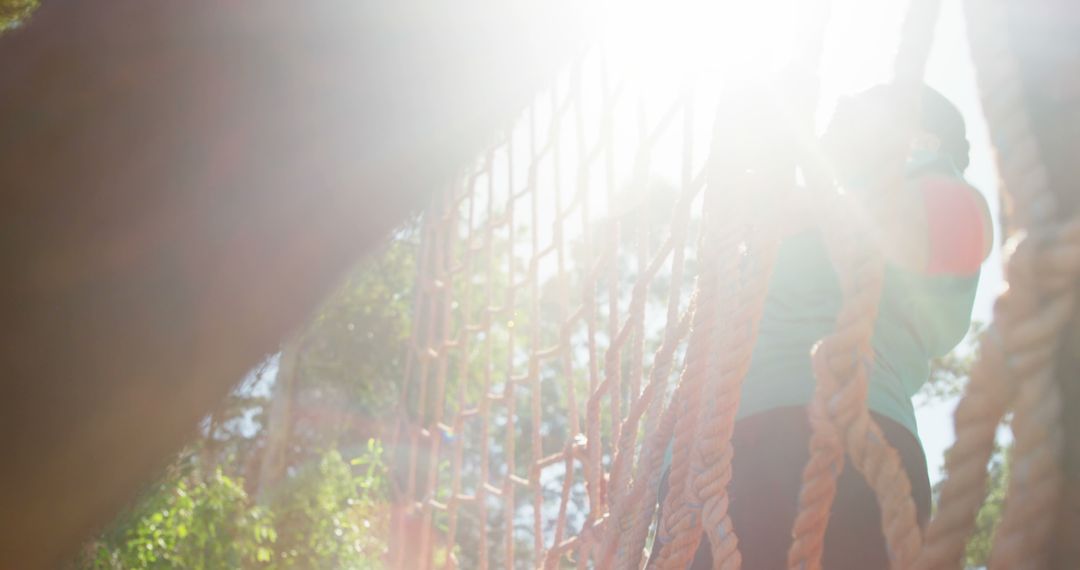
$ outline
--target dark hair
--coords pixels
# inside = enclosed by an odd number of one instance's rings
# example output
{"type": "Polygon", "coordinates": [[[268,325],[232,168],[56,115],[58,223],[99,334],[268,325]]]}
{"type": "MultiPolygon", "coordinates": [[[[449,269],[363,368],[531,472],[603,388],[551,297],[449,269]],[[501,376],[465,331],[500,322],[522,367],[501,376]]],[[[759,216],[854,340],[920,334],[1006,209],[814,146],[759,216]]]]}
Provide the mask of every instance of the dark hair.
{"type": "MultiPolygon", "coordinates": [[[[936,136],[940,142],[939,153],[950,161],[955,169],[961,173],[969,166],[969,144],[966,137],[966,129],[963,117],[957,107],[939,92],[925,85],[922,91],[920,128],[936,136]]],[[[866,116],[860,118],[857,109],[861,108],[872,113],[894,113],[898,111],[895,88],[890,85],[878,85],[841,101],[836,109],[830,129],[835,126],[841,131],[854,136],[852,149],[858,149],[862,138],[876,135],[872,128],[862,123],[866,116]]],[[[886,125],[892,123],[887,117],[881,116],[886,125]]]]}
{"type": "Polygon", "coordinates": [[[940,152],[949,157],[959,172],[964,172],[970,163],[969,153],[970,146],[966,136],[966,126],[962,115],[957,107],[939,92],[925,85],[922,95],[921,124],[922,129],[937,136],[941,143],[940,152]]]}

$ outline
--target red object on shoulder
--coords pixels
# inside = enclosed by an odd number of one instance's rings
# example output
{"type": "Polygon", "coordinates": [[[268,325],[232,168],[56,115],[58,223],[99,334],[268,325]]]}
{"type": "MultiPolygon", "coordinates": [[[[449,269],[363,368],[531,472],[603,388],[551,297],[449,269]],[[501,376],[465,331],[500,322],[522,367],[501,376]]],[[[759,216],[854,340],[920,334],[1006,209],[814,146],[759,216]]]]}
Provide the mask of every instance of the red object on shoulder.
{"type": "Polygon", "coordinates": [[[931,176],[921,179],[918,186],[925,203],[928,229],[929,255],[926,272],[932,274],[969,275],[978,270],[987,252],[987,215],[975,189],[961,180],[944,176],[931,176]]]}

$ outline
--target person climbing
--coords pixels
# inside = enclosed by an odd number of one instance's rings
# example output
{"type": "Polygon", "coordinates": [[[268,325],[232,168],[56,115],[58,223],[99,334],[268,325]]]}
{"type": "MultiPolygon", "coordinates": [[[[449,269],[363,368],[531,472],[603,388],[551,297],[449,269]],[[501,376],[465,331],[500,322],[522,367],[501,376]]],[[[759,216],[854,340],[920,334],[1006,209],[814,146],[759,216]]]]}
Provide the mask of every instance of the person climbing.
{"type": "MultiPolygon", "coordinates": [[[[870,218],[886,264],[884,284],[872,339],[874,359],[869,377],[868,408],[888,441],[896,449],[910,481],[919,524],[926,525],[932,504],[926,463],[911,399],[930,378],[930,361],[949,352],[968,333],[980,266],[990,251],[993,233],[987,204],[977,190],[962,180],[970,159],[964,119],[958,109],[940,93],[926,86],[921,94],[921,121],[901,174],[889,177],[889,158],[897,156],[897,144],[907,144],[894,88],[882,85],[841,101],[821,142],[840,190],[853,196],[870,218]]],[[[805,223],[786,234],[777,256],[750,368],[744,380],[733,438],[734,454],[729,513],[739,543],[743,570],[776,570],[785,568],[797,509],[802,470],[809,457],[810,425],[806,411],[815,387],[810,354],[814,344],[834,331],[843,297],[820,230],[804,216],[805,223]]],[[[889,568],[878,503],[871,488],[848,461],[839,478],[824,545],[824,568],[831,570],[889,568]]],[[[811,211],[816,207],[809,193],[797,188],[789,203],[794,211],[811,211]]],[[[694,569],[713,568],[706,534],[690,567],[694,569]]],[[[667,492],[669,470],[665,468],[659,490],[660,515],[667,492]]],[[[654,567],[660,549],[654,546],[648,567],[654,567]]]]}

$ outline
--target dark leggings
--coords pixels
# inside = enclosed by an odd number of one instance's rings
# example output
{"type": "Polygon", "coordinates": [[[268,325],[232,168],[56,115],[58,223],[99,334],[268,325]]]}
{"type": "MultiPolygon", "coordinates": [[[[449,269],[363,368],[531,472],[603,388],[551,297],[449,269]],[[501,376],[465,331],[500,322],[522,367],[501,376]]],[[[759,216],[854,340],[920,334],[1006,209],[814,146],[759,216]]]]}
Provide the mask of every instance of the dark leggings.
{"type": "MultiPolygon", "coordinates": [[[[730,502],[729,512],[738,540],[743,570],[781,570],[785,567],[797,505],[802,470],[807,461],[810,428],[804,407],[785,407],[757,414],[737,422],[733,440],[734,449],[733,474],[729,488],[730,502]]],[[[826,570],[860,569],[865,570],[888,569],[888,561],[878,505],[872,490],[848,461],[838,480],[836,494],[825,539],[824,566],[826,570]]],[[[911,483],[919,524],[925,526],[931,507],[930,489],[924,453],[917,439],[903,426],[885,417],[872,413],[890,444],[897,450],[911,483]]],[[[703,538],[690,569],[712,569],[712,561],[707,536],[703,538]]],[[[668,473],[664,472],[660,486],[658,502],[662,505],[668,489],[668,473]]]]}

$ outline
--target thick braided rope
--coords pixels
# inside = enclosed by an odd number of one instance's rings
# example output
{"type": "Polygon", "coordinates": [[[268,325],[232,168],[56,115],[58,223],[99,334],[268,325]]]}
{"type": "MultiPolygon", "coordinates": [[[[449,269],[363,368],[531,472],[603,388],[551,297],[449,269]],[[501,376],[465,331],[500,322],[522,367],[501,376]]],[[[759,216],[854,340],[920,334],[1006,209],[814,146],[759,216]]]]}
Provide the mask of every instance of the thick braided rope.
{"type": "MultiPolygon", "coordinates": [[[[679,383],[669,406],[665,408],[653,426],[647,425],[647,435],[630,489],[621,501],[616,505],[615,520],[607,549],[617,549],[616,568],[639,569],[644,546],[655,510],[661,469],[667,447],[674,434],[676,413],[686,393],[686,385],[679,383]]],[[[664,385],[673,363],[674,349],[688,333],[696,311],[697,299],[696,294],[682,318],[671,342],[662,345],[655,360],[651,380],[641,403],[649,406],[651,410],[658,410],[662,399],[656,394],[664,385]],[[646,397],[653,400],[651,404],[647,402],[646,397]]],[[[681,274],[681,262],[676,265],[681,274]]]]}
{"type": "Polygon", "coordinates": [[[875,493],[881,507],[882,523],[892,562],[898,568],[908,567],[919,552],[921,539],[907,477],[897,454],[887,442],[866,408],[868,381],[873,359],[871,340],[883,279],[882,259],[857,225],[837,220],[827,233],[846,299],[838,317],[837,332],[820,342],[813,351],[814,369],[818,384],[809,412],[813,433],[811,439],[811,458],[804,472],[804,487],[800,494],[800,512],[796,519],[795,536],[789,558],[790,567],[819,567],[830,507],[836,491],[835,483],[843,464],[843,452],[847,451],[855,468],[861,473],[875,493]]]}
{"type": "MultiPolygon", "coordinates": [[[[871,342],[883,280],[883,261],[858,223],[845,226],[839,222],[826,233],[840,274],[845,301],[838,316],[837,332],[820,342],[813,352],[814,371],[819,383],[810,410],[811,423],[822,436],[811,443],[812,451],[826,449],[821,461],[811,460],[806,471],[816,483],[818,492],[807,486],[807,504],[816,504],[814,511],[821,518],[796,520],[796,533],[801,528],[816,540],[823,540],[828,515],[823,506],[834,498],[836,478],[843,467],[843,455],[836,452],[837,437],[850,457],[852,464],[874,491],[880,506],[883,528],[892,566],[900,568],[910,567],[921,547],[921,534],[916,522],[916,512],[907,475],[897,453],[887,441],[866,407],[869,377],[873,364],[873,350],[871,342]]],[[[819,561],[822,550],[806,549],[819,561]]],[[[790,564],[803,563],[797,555],[789,559],[790,564]]],[[[797,553],[793,542],[792,554],[797,553]]]]}
{"type": "Polygon", "coordinates": [[[1008,45],[1005,7],[1002,2],[981,2],[978,15],[967,5],[972,47],[988,122],[999,153],[999,161],[1008,191],[1014,200],[1016,220],[1029,234],[1018,245],[1007,266],[1010,288],[1016,287],[1017,302],[1026,317],[1002,335],[1006,352],[1015,360],[1020,353],[1030,357],[1032,369],[1025,376],[1015,375],[1020,383],[1014,404],[1012,465],[1006,505],[994,538],[990,564],[996,568],[1040,568],[1046,564],[1047,546],[1052,536],[1054,517],[1046,515],[1057,511],[1063,480],[1061,457],[1063,443],[1060,388],[1055,378],[1054,355],[1060,345],[1060,334],[1075,304],[1074,287],[1076,272],[1060,275],[1061,264],[1038,263],[1041,256],[1055,255],[1070,238],[1071,231],[1045,232],[1054,201],[1026,113],[1016,62],[1008,45]],[[1013,87],[996,95],[989,89],[1006,81],[1013,87]],[[1045,274],[1058,268],[1059,275],[1045,274]],[[1018,302],[1029,295],[1028,303],[1018,302]]]}
{"type": "Polygon", "coordinates": [[[696,430],[689,457],[690,467],[687,482],[677,481],[674,461],[670,480],[672,487],[679,484],[684,495],[676,504],[677,512],[672,516],[682,525],[674,527],[671,535],[661,534],[660,567],[683,568],[693,559],[703,532],[702,523],[707,523],[716,567],[738,568],[737,541],[728,518],[726,488],[731,476],[732,447],[730,443],[742,380],[749,366],[778,240],[775,216],[766,216],[762,213],[778,211],[774,204],[763,205],[763,199],[753,201],[749,198],[790,182],[783,176],[753,176],[748,179],[721,156],[715,156],[711,169],[714,189],[725,189],[725,208],[708,235],[709,245],[716,248],[714,270],[724,278],[718,317],[726,326],[711,337],[710,353],[713,358],[706,372],[704,405],[709,412],[707,418],[696,425],[684,425],[677,429],[696,430]]]}
{"type": "Polygon", "coordinates": [[[1032,227],[1043,235],[1034,242],[1029,237],[1020,241],[1006,263],[1010,289],[995,304],[995,324],[982,339],[980,354],[955,418],[957,440],[947,457],[948,478],[943,485],[939,510],[929,528],[919,568],[953,568],[959,565],[978,510],[985,496],[985,466],[993,448],[994,433],[1010,402],[1015,399],[1013,471],[1005,513],[996,533],[990,564],[996,568],[1042,567],[1052,526],[1061,484],[1059,457],[1061,449],[1060,398],[1053,377],[1053,356],[1059,346],[1061,333],[1074,304],[1073,288],[1080,259],[1075,222],[1049,234],[1042,233],[1052,199],[1025,108],[1016,61],[1008,45],[1005,8],[1001,2],[967,2],[968,33],[986,115],[998,150],[1000,171],[1015,202],[1015,217],[1020,227],[1032,227]],[[1039,257],[1053,261],[1040,264],[1039,257]]]}
{"type": "Polygon", "coordinates": [[[985,497],[986,465],[991,456],[996,429],[1011,402],[1015,401],[1015,441],[1008,504],[996,535],[992,555],[992,568],[1043,568],[1046,541],[1049,537],[1060,484],[1060,403],[1051,380],[1054,354],[1060,346],[1061,333],[1076,303],[1070,287],[1080,273],[1080,222],[1074,221],[1057,229],[1051,239],[1040,243],[1022,238],[1007,261],[1010,287],[995,303],[995,324],[982,336],[980,352],[955,417],[957,438],[946,459],[947,478],[942,486],[939,508],[928,529],[917,568],[955,568],[961,565],[965,544],[974,527],[975,516],[985,497]]]}
{"type": "MultiPolygon", "coordinates": [[[[679,315],[685,256],[685,234],[682,228],[673,227],[672,233],[675,245],[672,259],[671,292],[668,298],[667,333],[654,361],[648,385],[637,404],[647,406],[644,428],[645,437],[629,488],[623,499],[613,505],[615,522],[611,527],[606,551],[615,550],[615,567],[637,570],[641,565],[644,547],[655,511],[662,461],[674,428],[673,406],[665,407],[662,395],[666,390],[676,348],[688,334],[696,298],[692,298],[689,307],[680,319],[677,330],[672,335],[671,324],[679,315]]],[[[693,198],[704,181],[704,176],[695,182],[693,169],[694,123],[693,92],[688,90],[684,93],[682,179],[684,195],[693,198]]],[[[688,226],[689,205],[676,207],[675,225],[688,226]]],[[[629,466],[631,456],[623,451],[621,455],[629,466]]]]}
{"type": "MultiPolygon", "coordinates": [[[[854,468],[858,470],[874,491],[880,506],[883,528],[892,564],[900,569],[910,567],[921,547],[921,533],[916,522],[916,513],[909,480],[897,453],[885,439],[879,427],[869,414],[865,400],[872,360],[872,349],[868,342],[872,334],[872,328],[859,330],[858,326],[873,325],[875,319],[868,319],[869,315],[876,314],[876,299],[880,297],[883,275],[880,254],[861,248],[849,241],[839,248],[852,247],[854,288],[850,293],[851,302],[844,305],[838,319],[838,330],[849,328],[868,343],[859,345],[857,350],[866,350],[856,369],[856,381],[839,390],[828,400],[826,411],[834,418],[843,418],[837,425],[845,427],[845,447],[854,468]],[[844,409],[856,412],[850,419],[844,417],[844,409]]],[[[850,370],[851,362],[838,335],[831,338],[836,344],[822,345],[830,350],[816,352],[818,377],[843,374],[850,370]],[[827,361],[828,367],[820,366],[827,361]]],[[[852,240],[853,236],[846,237],[841,234],[840,239],[852,240]]]]}
{"type": "MultiPolygon", "coordinates": [[[[1011,426],[1014,436],[1006,504],[994,538],[990,559],[994,568],[1044,568],[1048,544],[1052,534],[1054,518],[1050,513],[1056,512],[1064,478],[1060,463],[1063,441],[1060,390],[1054,374],[1055,355],[1060,344],[1061,333],[1075,307],[1075,295],[1071,286],[1048,292],[1035,266],[1036,258],[1045,255],[1047,248],[1060,249],[1061,244],[1033,243],[1029,237],[1019,244],[1009,263],[1009,283],[1017,287],[1015,302],[1022,315],[1003,335],[1004,348],[1008,356],[1006,363],[1023,358],[1028,369],[1021,373],[1014,372],[1014,382],[1018,383],[1011,426]]],[[[1064,243],[1075,252],[1080,245],[1080,233],[1075,226],[1068,236],[1054,236],[1069,239],[1072,243],[1064,243]]],[[[1069,280],[1074,281],[1077,273],[1073,269],[1069,280]]]]}
{"type": "MultiPolygon", "coordinates": [[[[1069,568],[1080,558],[1080,544],[1075,540],[1075,536],[1080,536],[1080,489],[1074,479],[1066,483],[1066,494],[1061,503],[1061,508],[1057,523],[1058,527],[1055,539],[1055,549],[1050,559],[1049,568],[1063,570],[1069,568]]],[[[1070,450],[1070,454],[1076,452],[1070,450]]]]}
{"type": "Polygon", "coordinates": [[[1037,141],[1026,110],[1023,94],[1023,85],[1017,61],[1009,44],[1006,5],[1000,0],[969,0],[964,3],[967,30],[981,101],[998,157],[998,167],[1008,194],[1013,200],[1010,217],[1017,228],[1031,228],[1037,223],[1046,221],[1048,215],[1054,213],[1053,196],[1048,187],[1048,174],[1041,160],[1037,141]]]}
{"type": "Polygon", "coordinates": [[[865,403],[869,370],[873,354],[870,342],[883,280],[881,254],[871,248],[867,238],[856,224],[857,217],[847,199],[838,199],[828,210],[829,215],[823,227],[844,294],[844,302],[837,320],[837,331],[817,344],[811,355],[817,384],[809,409],[811,427],[810,458],[803,472],[803,481],[788,559],[790,568],[820,568],[829,514],[836,491],[836,480],[843,467],[846,431],[855,424],[865,403]]]}
{"type": "MultiPolygon", "coordinates": [[[[703,532],[702,523],[707,521],[716,567],[739,567],[737,542],[727,515],[726,487],[731,475],[732,448],[730,443],[742,379],[748,369],[777,244],[776,220],[766,219],[762,212],[776,212],[775,204],[751,209],[752,204],[762,205],[760,200],[749,199],[788,182],[782,176],[746,176],[714,148],[711,176],[714,192],[723,188],[725,201],[722,215],[712,220],[706,239],[715,252],[710,251],[711,269],[724,278],[720,294],[717,319],[725,323],[725,328],[711,336],[709,351],[712,357],[705,375],[704,402],[709,413],[707,420],[676,427],[694,433],[689,455],[690,469],[685,482],[674,478],[685,476],[675,466],[680,457],[675,458],[668,483],[682,495],[675,504],[676,513],[664,519],[678,521],[666,534],[663,520],[660,529],[661,552],[659,560],[661,568],[683,568],[693,559],[703,532]]],[[[672,502],[673,491],[665,505],[666,510],[672,502]]]]}
{"type": "Polygon", "coordinates": [[[689,314],[687,312],[667,337],[654,356],[654,367],[650,377],[651,381],[631,408],[623,424],[615,459],[612,465],[609,481],[609,491],[612,505],[623,506],[628,489],[627,481],[637,436],[637,425],[644,413],[652,404],[662,386],[659,379],[669,374],[675,359],[675,349],[689,330],[689,314]]]}
{"type": "Polygon", "coordinates": [[[634,502],[640,505],[639,509],[627,510],[625,521],[619,524],[629,526],[629,536],[623,538],[616,560],[615,568],[633,570],[640,568],[642,552],[654,514],[663,461],[667,446],[673,437],[679,404],[685,397],[684,385],[680,384],[672,398],[671,403],[664,411],[646,443],[637,469],[638,473],[627,496],[627,502],[634,502]]]}
{"type": "Polygon", "coordinates": [[[742,263],[737,305],[719,350],[718,377],[712,383],[708,402],[715,406],[709,421],[704,424],[693,469],[695,500],[703,505],[703,522],[710,544],[714,568],[735,569],[740,568],[741,558],[737,550],[738,542],[728,512],[729,501],[726,489],[732,474],[733,448],[731,442],[742,382],[749,369],[779,242],[775,220],[766,219],[754,230],[750,230],[747,251],[742,263]]]}
{"type": "MultiPolygon", "coordinates": [[[[883,263],[880,252],[870,246],[866,229],[857,218],[857,211],[851,209],[839,219],[823,228],[844,290],[844,301],[837,323],[837,332],[820,342],[812,353],[817,384],[809,412],[812,429],[809,460],[803,474],[803,482],[788,560],[790,568],[820,568],[830,509],[836,493],[836,481],[843,467],[845,448],[851,456],[852,463],[874,490],[881,507],[883,529],[893,566],[903,568],[911,564],[921,548],[921,538],[910,493],[910,484],[896,453],[887,442],[866,408],[866,396],[873,354],[871,341],[883,279],[883,263]]],[[[917,94],[931,43],[939,4],[938,0],[913,0],[907,15],[895,66],[895,82],[913,117],[917,115],[917,94]]]]}
{"type": "MultiPolygon", "coordinates": [[[[676,512],[687,518],[693,517],[694,524],[677,527],[661,554],[661,568],[683,569],[693,560],[702,535],[702,525],[705,485],[713,485],[721,494],[730,478],[730,428],[723,434],[724,416],[731,416],[732,424],[738,392],[726,394],[731,399],[721,402],[716,400],[718,386],[732,356],[728,349],[732,343],[730,337],[736,334],[745,334],[745,324],[750,315],[739,315],[741,307],[738,298],[744,291],[739,277],[741,261],[739,249],[746,234],[744,226],[735,222],[745,216],[744,200],[735,195],[726,205],[723,219],[714,221],[720,226],[712,238],[718,256],[712,258],[718,274],[723,276],[722,288],[718,298],[718,321],[724,323],[724,327],[713,335],[708,349],[712,357],[705,375],[702,404],[708,412],[706,419],[690,429],[694,429],[690,453],[685,459],[689,465],[683,489],[685,496],[677,505],[676,512]],[[714,476],[710,481],[704,478],[710,473],[714,476]]],[[[717,179],[717,186],[734,187],[717,179]]],[[[671,477],[675,475],[674,462],[671,477]]]]}
{"type": "Polygon", "coordinates": [[[917,92],[921,87],[925,67],[933,42],[935,27],[940,9],[941,0],[911,0],[902,27],[900,44],[894,60],[894,81],[903,89],[909,90],[906,96],[916,98],[917,92]]]}
{"type": "MultiPolygon", "coordinates": [[[[702,531],[708,538],[714,568],[738,569],[741,565],[737,536],[728,512],[730,503],[727,488],[732,476],[734,449],[732,442],[743,380],[750,367],[782,232],[781,227],[792,213],[777,204],[777,197],[787,195],[793,179],[797,148],[804,133],[792,129],[789,149],[780,149],[770,169],[746,176],[736,164],[735,176],[728,175],[726,184],[739,193],[727,208],[726,233],[731,236],[725,256],[735,261],[735,268],[725,272],[732,292],[728,294],[724,322],[728,324],[717,338],[715,352],[717,359],[710,373],[706,402],[711,408],[707,420],[701,424],[691,468],[693,502],[702,508],[703,530],[695,532],[689,552],[692,557],[696,552],[702,531]]],[[[795,74],[782,77],[790,82],[784,85],[785,103],[791,107],[780,111],[806,118],[806,126],[811,124],[813,94],[806,87],[816,87],[816,81],[806,82],[801,69],[795,69],[795,74]]],[[[812,7],[819,9],[818,18],[812,21],[803,43],[809,44],[802,55],[815,61],[819,53],[829,10],[826,2],[815,2],[812,7]]],[[[718,172],[723,178],[723,167],[718,172]]]]}
{"type": "MultiPolygon", "coordinates": [[[[651,407],[663,384],[660,378],[666,378],[673,366],[675,349],[689,330],[689,311],[666,339],[656,353],[650,380],[641,397],[631,409],[620,435],[619,454],[612,468],[612,488],[619,484],[620,480],[613,475],[620,474],[625,478],[630,468],[628,459],[636,444],[636,425],[647,408],[651,407]]],[[[638,514],[646,497],[647,485],[633,484],[620,495],[612,498],[612,515],[616,523],[610,526],[605,542],[605,567],[612,564],[611,556],[617,556],[617,568],[628,564],[636,545],[637,559],[635,563],[640,561],[641,548],[644,544],[645,536],[641,536],[641,544],[637,544],[630,533],[634,527],[634,515],[638,514]]],[[[654,470],[658,474],[665,450],[654,445],[645,447],[642,462],[656,465],[654,470]]],[[[659,431],[660,435],[666,434],[664,446],[670,439],[674,426],[672,414],[668,429],[659,431]]],[[[654,487],[650,505],[656,501],[654,487]]],[[[647,519],[653,517],[651,508],[647,519]]]]}
{"type": "MultiPolygon", "coordinates": [[[[673,456],[669,478],[669,491],[664,504],[657,538],[660,548],[659,568],[677,568],[686,566],[693,557],[693,551],[688,551],[692,538],[692,531],[700,526],[700,509],[687,500],[685,493],[688,481],[691,453],[694,446],[701,409],[703,391],[712,358],[713,339],[719,324],[720,294],[721,259],[719,255],[721,243],[714,209],[707,212],[700,248],[703,262],[698,279],[695,313],[687,350],[686,363],[680,383],[681,398],[673,403],[677,408],[674,430],[673,456]]],[[[707,205],[717,197],[706,194],[707,205]]]]}
{"type": "MultiPolygon", "coordinates": [[[[983,339],[980,358],[973,370],[971,382],[956,414],[957,441],[946,462],[949,478],[943,486],[939,511],[930,525],[920,568],[956,567],[962,558],[964,547],[985,494],[985,466],[992,449],[994,432],[1010,400],[1016,397],[1015,442],[1008,503],[992,549],[993,567],[1041,567],[1053,520],[1045,514],[1055,510],[1062,476],[1057,461],[1061,446],[1060,403],[1052,369],[1058,339],[1073,302],[1069,288],[1057,291],[1055,300],[1039,299],[1031,258],[1037,255],[1031,243],[1020,243],[1008,261],[1009,291],[997,301],[995,327],[983,339]],[[1022,329],[1035,341],[1022,347],[1009,339],[1022,329]],[[1045,314],[1048,307],[1060,313],[1045,314]]],[[[1017,223],[1030,227],[1051,202],[1046,175],[1025,110],[1017,64],[1008,45],[1005,8],[1000,2],[967,2],[966,10],[969,36],[985,111],[999,154],[999,165],[1007,187],[1015,200],[1017,223]]],[[[1065,278],[1039,275],[1040,282],[1072,284],[1075,272],[1065,278]]],[[[1049,251],[1063,252],[1061,241],[1049,251]]]]}
{"type": "MultiPolygon", "coordinates": [[[[691,311],[679,316],[679,291],[677,286],[668,298],[668,320],[663,341],[655,354],[648,382],[638,398],[634,401],[619,430],[619,440],[610,472],[609,487],[611,510],[618,515],[615,520],[623,521],[623,513],[638,508],[636,503],[623,501],[629,486],[628,481],[636,445],[639,422],[648,410],[655,411],[661,403],[657,397],[666,387],[668,378],[674,363],[675,352],[689,331],[691,311]]],[[[675,281],[681,281],[683,270],[683,248],[685,243],[691,202],[697,193],[691,185],[675,208],[671,235],[659,252],[654,263],[645,271],[653,275],[673,250],[672,273],[675,281]]],[[[613,527],[606,542],[610,548],[618,540],[622,533],[613,529],[623,529],[624,521],[613,527]]]]}
{"type": "MultiPolygon", "coordinates": [[[[698,518],[692,526],[680,528],[668,548],[671,554],[661,558],[663,568],[685,568],[697,553],[702,534],[702,522],[706,499],[714,498],[711,508],[716,511],[716,498],[722,498],[731,476],[731,429],[726,425],[734,422],[734,408],[738,406],[738,385],[725,393],[717,389],[731,376],[729,369],[735,356],[730,352],[734,344],[732,337],[746,334],[747,326],[753,318],[741,298],[745,289],[743,281],[739,277],[742,261],[740,251],[748,228],[738,221],[747,217],[744,185],[733,184],[729,181],[717,180],[716,186],[735,189],[725,205],[725,218],[714,239],[719,257],[715,261],[718,273],[727,277],[721,293],[717,319],[726,325],[712,339],[710,350],[712,358],[706,374],[703,406],[708,412],[704,421],[700,422],[688,460],[690,465],[685,486],[686,495],[678,507],[698,518]],[[725,397],[723,402],[716,397],[725,397]]],[[[752,343],[754,338],[747,338],[745,342],[752,343]]],[[[716,524],[724,524],[723,517],[716,524]]]]}
{"type": "MultiPolygon", "coordinates": [[[[729,205],[728,240],[725,257],[738,261],[736,268],[725,271],[732,291],[724,320],[728,324],[718,337],[715,352],[717,359],[709,376],[707,405],[711,406],[709,417],[700,427],[691,467],[693,504],[702,508],[703,529],[695,529],[687,541],[684,553],[693,559],[703,532],[708,536],[714,568],[737,569],[741,567],[738,539],[728,512],[730,503],[727,491],[732,475],[734,450],[732,442],[742,383],[750,366],[781,235],[779,224],[788,218],[774,202],[762,196],[776,196],[776,191],[791,184],[790,175],[780,159],[774,172],[728,182],[744,194],[744,198],[734,202],[741,206],[750,195],[756,198],[745,211],[729,205]]],[[[819,59],[829,12],[829,1],[811,2],[812,9],[800,43],[805,49],[800,50],[801,64],[788,79],[804,80],[809,61],[816,65],[819,59]]],[[[806,119],[807,132],[793,131],[792,149],[806,144],[801,138],[811,133],[816,87],[816,80],[805,84],[789,85],[789,95],[803,96],[792,100],[796,107],[787,111],[806,119]]]]}
{"type": "Polygon", "coordinates": [[[996,430],[1004,414],[1015,387],[1005,373],[1004,355],[999,346],[999,330],[1004,321],[1005,297],[999,299],[995,311],[998,315],[990,329],[984,333],[979,356],[972,367],[969,380],[954,416],[956,439],[946,456],[946,470],[948,477],[943,481],[939,496],[939,507],[926,532],[923,549],[916,567],[928,569],[952,569],[961,567],[967,540],[974,527],[976,515],[986,495],[987,465],[992,455],[996,430]]]}

